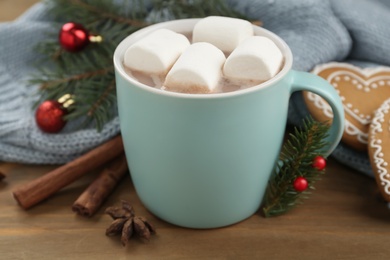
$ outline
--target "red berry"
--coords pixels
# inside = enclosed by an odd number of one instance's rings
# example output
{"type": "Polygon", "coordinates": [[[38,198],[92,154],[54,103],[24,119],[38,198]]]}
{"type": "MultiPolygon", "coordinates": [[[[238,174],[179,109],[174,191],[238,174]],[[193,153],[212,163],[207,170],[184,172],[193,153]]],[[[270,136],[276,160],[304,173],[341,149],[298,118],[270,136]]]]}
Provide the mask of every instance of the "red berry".
{"type": "Polygon", "coordinates": [[[313,161],[312,166],[313,167],[321,171],[321,170],[325,169],[326,165],[326,161],[324,157],[320,156],[316,156],[313,161]]]}
{"type": "Polygon", "coordinates": [[[89,44],[89,34],[87,30],[81,25],[76,23],[70,22],[65,24],[64,24],[61,29],[59,35],[59,42],[62,47],[66,50],[70,52],[76,52],[82,50],[85,46],[89,44]]]}
{"type": "Polygon", "coordinates": [[[49,133],[56,133],[62,130],[66,123],[66,122],[63,118],[67,113],[67,109],[63,108],[62,104],[55,100],[47,100],[42,103],[38,108],[35,115],[36,122],[39,128],[43,131],[49,133]]]}
{"type": "Polygon", "coordinates": [[[293,184],[295,190],[299,192],[301,192],[307,189],[308,185],[308,181],[303,177],[301,176],[296,178],[293,184]]]}

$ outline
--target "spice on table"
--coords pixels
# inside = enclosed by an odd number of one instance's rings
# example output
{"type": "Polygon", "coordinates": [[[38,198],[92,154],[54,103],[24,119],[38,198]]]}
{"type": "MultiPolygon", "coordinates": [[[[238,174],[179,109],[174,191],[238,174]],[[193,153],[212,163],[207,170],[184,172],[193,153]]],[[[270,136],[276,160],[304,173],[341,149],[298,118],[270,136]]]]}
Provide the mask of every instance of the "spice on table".
{"type": "Polygon", "coordinates": [[[122,154],[109,163],[98,176],[97,179],[92,182],[73,204],[72,209],[73,211],[82,216],[91,217],[99,208],[108,195],[112,192],[116,185],[117,185],[128,170],[125,154],[123,152],[122,154]]]}
{"type": "Polygon", "coordinates": [[[0,171],[0,181],[1,181],[6,177],[5,174],[0,171]]]}
{"type": "Polygon", "coordinates": [[[118,136],[97,147],[74,160],[66,164],[61,166],[50,172],[20,187],[16,188],[13,192],[14,197],[23,209],[27,209],[47,198],[62,188],[70,184],[90,171],[95,169],[101,166],[123,153],[124,150],[123,145],[122,138],[119,134],[118,136]]]}
{"type": "Polygon", "coordinates": [[[108,207],[105,212],[105,213],[111,216],[114,220],[111,224],[106,230],[106,235],[108,236],[121,235],[121,241],[123,246],[127,245],[131,237],[136,235],[140,238],[145,241],[149,241],[151,235],[156,233],[155,229],[151,223],[147,221],[145,217],[140,216],[136,216],[133,207],[126,201],[122,200],[122,207],[108,207]]]}

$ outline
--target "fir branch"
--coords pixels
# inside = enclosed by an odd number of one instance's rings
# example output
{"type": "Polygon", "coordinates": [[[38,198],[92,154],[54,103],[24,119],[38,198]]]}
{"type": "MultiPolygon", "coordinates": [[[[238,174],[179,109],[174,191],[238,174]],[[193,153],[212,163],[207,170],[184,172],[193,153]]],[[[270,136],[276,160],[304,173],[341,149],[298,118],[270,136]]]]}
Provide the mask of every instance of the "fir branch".
{"type": "Polygon", "coordinates": [[[242,14],[230,8],[226,5],[226,1],[216,0],[212,1],[202,0],[169,0],[167,1],[153,1],[154,11],[164,12],[176,19],[196,18],[214,15],[222,16],[226,16],[240,18],[249,20],[248,18],[242,14]]]}
{"type": "Polygon", "coordinates": [[[321,175],[326,172],[323,170],[319,170],[312,166],[314,158],[319,155],[322,156],[323,149],[328,144],[325,140],[328,134],[329,125],[315,121],[311,118],[304,120],[303,128],[295,128],[294,133],[289,135],[289,139],[285,143],[282,149],[279,162],[269,182],[262,207],[264,213],[266,217],[277,216],[285,213],[297,205],[302,203],[304,199],[311,193],[307,191],[299,192],[294,189],[293,184],[294,180],[300,176],[304,177],[309,183],[309,189],[314,189],[314,183],[319,180],[321,175]]]}
{"type": "Polygon", "coordinates": [[[83,72],[79,74],[70,76],[69,77],[59,78],[54,79],[43,82],[40,86],[40,90],[44,90],[49,88],[58,87],[58,85],[62,84],[66,84],[72,81],[76,81],[85,79],[89,78],[106,74],[109,72],[113,71],[113,66],[109,66],[109,67],[92,71],[83,72]]]}
{"type": "Polygon", "coordinates": [[[115,81],[113,80],[108,86],[105,91],[101,94],[94,104],[92,105],[87,114],[89,116],[93,116],[98,107],[100,107],[100,106],[107,97],[111,92],[114,92],[115,86],[115,81]]]}
{"type": "MultiPolygon", "coordinates": [[[[125,24],[138,27],[143,27],[149,25],[149,23],[147,23],[141,20],[128,18],[124,17],[118,16],[118,13],[112,12],[107,12],[107,10],[103,8],[106,6],[99,8],[98,6],[94,6],[86,3],[80,0],[73,0],[69,1],[65,1],[68,3],[73,5],[77,8],[83,8],[88,11],[95,14],[99,15],[99,18],[108,19],[115,21],[119,23],[125,24]]],[[[142,6],[142,1],[140,1],[140,5],[138,6],[142,6]]]]}

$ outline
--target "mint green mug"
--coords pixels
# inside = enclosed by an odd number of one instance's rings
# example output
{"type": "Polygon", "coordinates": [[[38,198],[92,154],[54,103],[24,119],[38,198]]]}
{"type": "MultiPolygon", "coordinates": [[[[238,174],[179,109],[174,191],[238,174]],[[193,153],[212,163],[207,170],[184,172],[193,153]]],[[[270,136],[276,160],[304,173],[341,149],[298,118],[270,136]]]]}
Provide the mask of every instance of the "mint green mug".
{"type": "Polygon", "coordinates": [[[163,220],[180,226],[194,228],[212,228],[224,226],[239,222],[253,215],[259,209],[271,173],[277,161],[282,144],[286,126],[289,98],[293,92],[303,90],[314,92],[324,98],[331,105],[334,115],[333,121],[330,131],[327,155],[331,153],[341,139],[344,126],[344,114],[341,101],[334,88],[321,78],[309,73],[295,71],[291,69],[293,59],[291,51],[284,41],[274,34],[262,28],[254,26],[255,34],[266,36],[273,40],[282,51],[285,61],[282,69],[275,77],[257,86],[228,93],[210,94],[187,94],[164,91],[144,85],[126,74],[123,64],[124,53],[129,46],[156,29],[165,28],[181,33],[190,32],[198,19],[186,19],[159,23],[140,30],[125,38],[116,49],[114,56],[119,116],[124,145],[132,180],[137,193],[142,202],[148,210],[163,220]]]}

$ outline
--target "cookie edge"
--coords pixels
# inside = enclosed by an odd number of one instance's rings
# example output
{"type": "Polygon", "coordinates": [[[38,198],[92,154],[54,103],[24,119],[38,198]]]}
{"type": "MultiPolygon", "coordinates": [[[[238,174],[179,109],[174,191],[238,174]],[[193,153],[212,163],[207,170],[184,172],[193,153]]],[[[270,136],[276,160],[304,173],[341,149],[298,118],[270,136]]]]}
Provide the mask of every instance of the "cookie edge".
{"type": "Polygon", "coordinates": [[[383,130],[382,126],[384,122],[385,114],[390,113],[390,98],[383,102],[379,108],[375,111],[374,116],[370,125],[369,132],[369,140],[368,149],[371,165],[374,171],[374,175],[378,186],[382,195],[386,201],[390,202],[390,178],[388,168],[390,168],[389,164],[385,161],[383,152],[382,141],[376,137],[378,133],[382,132],[383,130]]]}

